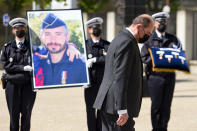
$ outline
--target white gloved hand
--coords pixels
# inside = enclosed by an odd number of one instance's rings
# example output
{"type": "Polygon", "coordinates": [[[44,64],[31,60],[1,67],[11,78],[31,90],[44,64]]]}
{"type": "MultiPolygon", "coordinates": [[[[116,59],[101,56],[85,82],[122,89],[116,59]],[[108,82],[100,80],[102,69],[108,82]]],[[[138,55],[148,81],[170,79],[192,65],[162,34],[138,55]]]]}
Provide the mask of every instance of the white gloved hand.
{"type": "Polygon", "coordinates": [[[89,88],[91,86],[88,84],[86,84],[81,87],[83,88],[89,88]]]}
{"type": "Polygon", "coordinates": [[[96,61],[96,57],[92,58],[87,60],[87,64],[88,68],[91,68],[94,62],[95,64],[96,61]]]}
{"type": "Polygon", "coordinates": [[[24,67],[24,71],[32,71],[34,69],[29,65],[25,66],[24,67]]]}

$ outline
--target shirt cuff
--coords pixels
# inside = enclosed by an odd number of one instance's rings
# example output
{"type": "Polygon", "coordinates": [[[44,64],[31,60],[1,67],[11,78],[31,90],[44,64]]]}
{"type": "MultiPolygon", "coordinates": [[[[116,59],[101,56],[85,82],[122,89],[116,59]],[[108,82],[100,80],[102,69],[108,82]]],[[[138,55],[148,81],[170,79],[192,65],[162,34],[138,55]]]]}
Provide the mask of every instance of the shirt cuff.
{"type": "Polygon", "coordinates": [[[123,110],[119,110],[117,111],[119,115],[124,114],[128,113],[127,112],[127,109],[123,110]]]}

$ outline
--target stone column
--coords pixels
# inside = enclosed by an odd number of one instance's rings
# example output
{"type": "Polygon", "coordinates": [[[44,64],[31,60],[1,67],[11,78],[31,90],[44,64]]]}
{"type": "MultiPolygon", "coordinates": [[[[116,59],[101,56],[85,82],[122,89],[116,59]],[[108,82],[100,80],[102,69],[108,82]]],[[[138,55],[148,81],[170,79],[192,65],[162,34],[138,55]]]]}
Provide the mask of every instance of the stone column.
{"type": "Polygon", "coordinates": [[[115,23],[115,13],[113,12],[108,12],[107,15],[107,23],[106,21],[107,25],[107,34],[106,32],[107,36],[107,40],[110,42],[114,39],[115,35],[116,24],[115,23]]]}
{"type": "Polygon", "coordinates": [[[184,10],[180,10],[178,11],[177,12],[177,25],[176,23],[177,27],[176,30],[177,36],[180,40],[182,44],[183,48],[186,52],[186,56],[188,60],[191,60],[192,59],[192,55],[193,39],[193,20],[192,13],[189,11],[184,10]]]}

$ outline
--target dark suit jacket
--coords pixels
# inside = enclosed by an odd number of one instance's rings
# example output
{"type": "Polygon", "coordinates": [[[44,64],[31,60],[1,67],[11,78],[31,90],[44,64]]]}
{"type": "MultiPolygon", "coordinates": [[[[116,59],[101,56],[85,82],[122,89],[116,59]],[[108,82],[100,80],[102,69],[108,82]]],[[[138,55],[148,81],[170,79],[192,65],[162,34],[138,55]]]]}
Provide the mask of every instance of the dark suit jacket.
{"type": "Polygon", "coordinates": [[[107,53],[106,60],[105,68],[104,77],[94,104],[94,108],[105,111],[107,113],[113,114],[117,114],[117,111],[127,109],[128,113],[130,117],[137,117],[139,113],[141,105],[142,95],[142,79],[143,71],[142,64],[140,56],[140,52],[135,38],[134,37],[128,30],[124,29],[119,35],[115,37],[115,38],[110,45],[107,53]]]}

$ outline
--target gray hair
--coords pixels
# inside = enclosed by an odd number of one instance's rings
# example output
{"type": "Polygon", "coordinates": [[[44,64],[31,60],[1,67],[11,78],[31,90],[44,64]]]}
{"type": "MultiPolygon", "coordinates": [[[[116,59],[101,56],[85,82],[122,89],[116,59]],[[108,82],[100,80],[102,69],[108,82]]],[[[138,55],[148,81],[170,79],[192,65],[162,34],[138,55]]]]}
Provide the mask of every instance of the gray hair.
{"type": "Polygon", "coordinates": [[[144,28],[148,27],[152,22],[152,19],[151,19],[147,17],[141,16],[141,15],[137,17],[133,20],[132,24],[134,25],[141,24],[142,24],[144,28]]]}

